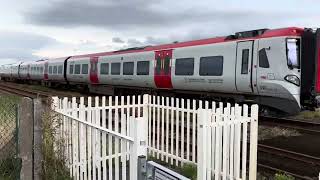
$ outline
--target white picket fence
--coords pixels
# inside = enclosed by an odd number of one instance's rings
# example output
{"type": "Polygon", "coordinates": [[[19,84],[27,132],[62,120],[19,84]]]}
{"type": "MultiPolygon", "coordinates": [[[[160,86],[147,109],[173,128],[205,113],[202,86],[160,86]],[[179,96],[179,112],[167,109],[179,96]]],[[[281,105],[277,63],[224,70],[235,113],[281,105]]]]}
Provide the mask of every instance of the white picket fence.
{"type": "Polygon", "coordinates": [[[76,179],[128,179],[128,172],[130,172],[130,179],[137,179],[137,156],[142,155],[147,155],[146,146],[148,150],[148,155],[176,166],[182,166],[186,163],[191,163],[197,165],[198,171],[198,180],[211,179],[247,179],[247,168],[250,180],[256,178],[256,170],[258,109],[257,105],[252,106],[250,116],[248,111],[249,107],[244,104],[243,108],[238,105],[231,107],[229,103],[225,108],[222,103],[218,104],[213,102],[174,98],[145,95],[144,96],[110,97],[95,98],[95,104],[92,108],[90,96],[87,101],[88,105],[84,105],[84,98],[80,98],[80,103],[74,98],[70,101],[66,98],[62,99],[54,98],[56,112],[62,116],[61,137],[65,140],[67,165],[70,169],[70,175],[76,179]],[[246,132],[250,129],[250,133],[246,132]],[[146,141],[148,143],[140,143],[146,141]]]}
{"type": "Polygon", "coordinates": [[[204,180],[214,178],[215,180],[222,179],[224,180],[229,179],[243,180],[247,179],[247,160],[248,126],[250,130],[249,163],[249,179],[256,179],[257,153],[258,121],[258,106],[254,104],[251,108],[251,116],[248,116],[248,106],[244,104],[243,108],[236,104],[235,107],[230,107],[229,103],[226,108],[220,103],[219,109],[213,108],[209,110],[205,109],[200,109],[198,115],[198,150],[201,150],[201,153],[198,153],[198,179],[204,180]]]}

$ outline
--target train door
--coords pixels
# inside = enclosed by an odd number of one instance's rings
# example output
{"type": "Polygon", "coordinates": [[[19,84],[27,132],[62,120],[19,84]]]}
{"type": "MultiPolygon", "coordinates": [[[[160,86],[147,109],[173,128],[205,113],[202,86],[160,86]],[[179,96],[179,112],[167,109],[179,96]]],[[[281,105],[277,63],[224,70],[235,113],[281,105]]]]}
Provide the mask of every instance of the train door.
{"type": "Polygon", "coordinates": [[[27,66],[27,79],[30,79],[30,68],[31,70],[29,63],[27,66]]]}
{"type": "Polygon", "coordinates": [[[98,64],[98,57],[90,57],[90,80],[91,84],[97,84],[99,83],[98,76],[98,68],[97,70],[98,66],[97,68],[98,64]]]}
{"type": "Polygon", "coordinates": [[[157,88],[164,89],[172,89],[171,72],[171,64],[172,54],[172,50],[163,50],[161,51],[156,51],[155,54],[155,60],[154,79],[155,83],[157,88]]]}
{"type": "Polygon", "coordinates": [[[236,85],[237,91],[246,93],[250,93],[253,92],[252,85],[252,59],[253,41],[247,41],[243,42],[238,42],[237,47],[236,67],[236,85]]]}
{"type": "Polygon", "coordinates": [[[45,62],[44,67],[44,80],[48,80],[48,62],[45,62]]]}

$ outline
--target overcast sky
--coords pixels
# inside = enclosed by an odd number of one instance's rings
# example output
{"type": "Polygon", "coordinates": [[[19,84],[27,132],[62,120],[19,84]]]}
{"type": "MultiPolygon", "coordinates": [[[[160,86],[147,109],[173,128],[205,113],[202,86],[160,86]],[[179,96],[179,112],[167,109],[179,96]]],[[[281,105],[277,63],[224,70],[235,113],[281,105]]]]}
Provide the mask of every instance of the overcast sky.
{"type": "Polygon", "coordinates": [[[232,0],[226,1],[204,0],[198,1],[192,0],[103,0],[11,0],[2,2],[0,8],[0,64],[11,63],[19,61],[30,61],[45,58],[51,58],[72,55],[116,50],[129,47],[151,45],[204,38],[225,35],[239,31],[264,28],[275,28],[292,26],[307,27],[320,27],[320,1],[314,0],[267,0],[263,1],[247,0],[232,0]]]}

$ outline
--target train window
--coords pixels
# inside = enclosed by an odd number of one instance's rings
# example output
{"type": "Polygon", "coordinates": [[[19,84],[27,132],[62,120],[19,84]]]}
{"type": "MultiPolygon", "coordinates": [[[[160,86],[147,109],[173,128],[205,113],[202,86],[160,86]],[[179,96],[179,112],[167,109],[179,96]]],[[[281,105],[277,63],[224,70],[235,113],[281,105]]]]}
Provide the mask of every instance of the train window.
{"type": "Polygon", "coordinates": [[[61,66],[58,66],[58,74],[62,74],[63,68],[62,64],[61,66]]]}
{"type": "Polygon", "coordinates": [[[149,61],[140,61],[138,62],[137,63],[137,75],[149,75],[149,61]]]}
{"type": "Polygon", "coordinates": [[[69,66],[69,74],[73,74],[74,66],[73,64],[69,66]]]}
{"type": "Polygon", "coordinates": [[[297,39],[287,39],[287,63],[288,67],[292,69],[293,68],[300,68],[300,41],[297,39]]]}
{"type": "Polygon", "coordinates": [[[75,67],[74,74],[80,74],[80,70],[81,66],[80,64],[76,64],[75,67]]]}
{"type": "Polygon", "coordinates": [[[222,76],[223,72],[223,56],[210,56],[208,57],[201,57],[200,60],[200,67],[199,74],[202,76],[222,76]]]}
{"type": "Polygon", "coordinates": [[[111,63],[111,75],[120,75],[120,68],[121,64],[119,63],[111,63]]]}
{"type": "Polygon", "coordinates": [[[40,73],[43,73],[43,67],[40,67],[40,73]]]}
{"type": "Polygon", "coordinates": [[[107,63],[101,63],[100,68],[100,74],[104,74],[105,75],[109,74],[109,64],[107,63]]]}
{"type": "Polygon", "coordinates": [[[52,66],[49,66],[49,74],[52,74],[52,66]]]}
{"type": "Polygon", "coordinates": [[[241,74],[248,74],[249,57],[249,49],[243,49],[242,52],[242,61],[241,70],[241,74]]]}
{"type": "Polygon", "coordinates": [[[123,65],[123,75],[133,75],[134,73],[134,62],[124,62],[123,65]]]}
{"type": "Polygon", "coordinates": [[[53,66],[53,74],[57,74],[57,66],[53,66]]]}
{"type": "Polygon", "coordinates": [[[88,64],[82,64],[82,68],[81,73],[84,74],[88,74],[88,64]]]}
{"type": "Polygon", "coordinates": [[[193,75],[194,73],[194,58],[182,58],[180,59],[176,59],[175,66],[175,75],[193,75]]]}
{"type": "Polygon", "coordinates": [[[265,68],[269,68],[270,67],[269,64],[268,58],[267,56],[266,49],[264,48],[260,50],[259,51],[259,67],[265,68]]]}

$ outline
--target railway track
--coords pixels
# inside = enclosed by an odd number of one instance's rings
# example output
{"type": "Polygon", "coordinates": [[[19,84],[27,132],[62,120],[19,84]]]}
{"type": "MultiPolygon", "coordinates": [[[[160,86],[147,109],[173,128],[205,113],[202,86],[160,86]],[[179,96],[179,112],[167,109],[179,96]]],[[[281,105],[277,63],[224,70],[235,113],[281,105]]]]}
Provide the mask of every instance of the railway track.
{"type": "Polygon", "coordinates": [[[301,179],[313,179],[317,177],[317,174],[320,170],[320,157],[317,157],[308,155],[287,150],[262,144],[258,144],[258,154],[259,152],[258,161],[258,167],[269,171],[278,172],[284,172],[296,178],[301,179]],[[261,157],[262,153],[266,157],[270,157],[278,159],[275,161],[267,160],[261,157]],[[294,167],[289,167],[293,163],[298,166],[294,167]],[[283,164],[287,164],[285,168],[283,166],[283,164]]]}
{"type": "Polygon", "coordinates": [[[313,133],[320,134],[320,121],[318,122],[314,122],[314,121],[298,119],[288,118],[283,118],[267,116],[260,116],[259,119],[259,123],[260,125],[277,126],[290,129],[294,129],[300,131],[308,133],[313,133]]]}
{"type": "MultiPolygon", "coordinates": [[[[310,179],[314,178],[310,175],[306,175],[301,172],[281,167],[271,163],[267,161],[261,161],[260,156],[272,157],[274,159],[278,159],[288,161],[288,163],[292,162],[296,163],[301,164],[306,167],[313,167],[318,168],[318,173],[320,170],[320,157],[316,157],[276,147],[270,146],[263,144],[258,144],[258,153],[259,151],[258,160],[258,167],[269,171],[276,172],[285,172],[299,179],[310,179]]],[[[320,123],[313,122],[309,121],[284,118],[260,116],[259,119],[259,124],[274,126],[278,126],[286,128],[294,129],[305,132],[312,133],[316,133],[320,135],[320,123]]],[[[63,96],[70,97],[70,94],[64,93],[55,93],[44,92],[36,90],[32,90],[27,88],[17,87],[13,84],[0,83],[0,91],[7,93],[14,94],[20,96],[28,97],[33,98],[42,97],[46,98],[52,96],[63,96]]]]}
{"type": "MultiPolygon", "coordinates": [[[[320,157],[310,155],[299,152],[291,151],[290,148],[286,149],[281,148],[259,143],[258,146],[258,167],[265,170],[275,172],[284,172],[298,179],[307,179],[305,180],[317,179],[318,175],[320,171],[320,157]]],[[[320,123],[308,120],[288,118],[284,118],[264,116],[259,116],[259,125],[275,126],[289,129],[293,129],[303,133],[304,134],[313,134],[316,138],[319,134],[320,139],[320,123]]]]}
{"type": "Polygon", "coordinates": [[[0,86],[0,91],[5,92],[7,94],[11,94],[19,96],[27,97],[32,98],[38,98],[36,97],[46,98],[50,96],[47,94],[42,93],[33,91],[31,90],[18,88],[6,85],[1,83],[0,86]]]}

